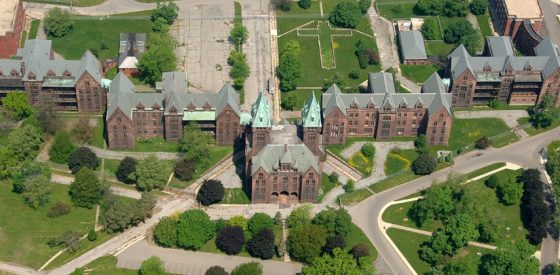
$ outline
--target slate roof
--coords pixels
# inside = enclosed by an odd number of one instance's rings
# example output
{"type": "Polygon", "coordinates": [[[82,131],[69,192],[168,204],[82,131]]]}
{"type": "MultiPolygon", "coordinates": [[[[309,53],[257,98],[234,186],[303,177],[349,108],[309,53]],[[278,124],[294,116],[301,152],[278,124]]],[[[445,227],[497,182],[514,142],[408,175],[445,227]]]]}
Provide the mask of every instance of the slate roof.
{"type": "Polygon", "coordinates": [[[119,68],[136,68],[136,64],[129,64],[131,62],[138,61],[138,57],[145,51],[146,47],[146,33],[120,33],[119,56],[118,55],[119,61],[119,68]],[[129,62],[124,62],[128,60],[129,62]]]}
{"type": "Polygon", "coordinates": [[[419,31],[403,31],[399,33],[400,48],[402,57],[406,60],[411,59],[427,59],[427,56],[424,41],[423,34],[419,31]]]}
{"type": "Polygon", "coordinates": [[[368,73],[368,92],[373,93],[396,93],[395,89],[393,76],[391,73],[383,72],[379,72],[375,73],[368,73]]]}
{"type": "Polygon", "coordinates": [[[251,165],[251,175],[253,175],[261,168],[269,173],[280,167],[280,163],[289,163],[294,168],[301,172],[304,172],[311,168],[318,172],[319,170],[319,158],[312,153],[304,144],[290,144],[286,145],[282,144],[269,144],[264,147],[257,155],[252,158],[251,165]]]}
{"type": "Polygon", "coordinates": [[[132,110],[140,104],[146,108],[150,108],[155,105],[162,107],[166,114],[170,113],[171,109],[175,108],[178,113],[182,113],[194,105],[195,109],[193,112],[204,111],[203,107],[208,104],[210,110],[217,115],[221,113],[225,107],[229,105],[235,113],[240,114],[237,93],[232,86],[226,83],[218,93],[191,93],[187,91],[187,75],[183,72],[167,72],[163,74],[163,81],[159,84],[162,88],[161,92],[151,93],[134,93],[134,86],[130,81],[123,73],[119,72],[109,87],[107,120],[117,108],[121,109],[131,119],[132,110]]]}
{"type": "Polygon", "coordinates": [[[447,92],[447,87],[436,72],[424,83],[422,93],[395,93],[378,91],[373,93],[342,93],[336,85],[331,86],[322,96],[322,102],[323,118],[327,116],[338,107],[346,116],[346,109],[355,104],[360,108],[367,108],[372,104],[377,108],[390,107],[395,108],[404,103],[408,106],[416,106],[419,104],[429,109],[430,115],[434,114],[438,110],[443,106],[451,114],[451,94],[447,92]]]}
{"type": "Polygon", "coordinates": [[[486,38],[486,42],[489,52],[491,56],[503,56],[514,55],[511,37],[507,36],[489,36],[487,37],[486,38]]]}
{"type": "Polygon", "coordinates": [[[89,73],[98,83],[101,83],[101,71],[99,61],[89,50],[84,53],[80,60],[55,60],[50,58],[52,43],[50,40],[42,40],[32,39],[25,42],[25,48],[18,49],[15,59],[0,59],[0,72],[5,75],[9,75],[11,71],[15,69],[20,75],[23,67],[23,75],[22,80],[29,80],[30,73],[34,73],[36,81],[43,81],[49,72],[53,72],[56,77],[61,77],[66,71],[72,76],[64,78],[71,78],[75,81],[85,73],[89,73]]]}
{"type": "Polygon", "coordinates": [[[542,77],[546,78],[560,68],[560,63],[558,59],[557,51],[554,51],[554,46],[549,39],[545,39],[534,49],[538,56],[516,56],[512,55],[502,56],[470,56],[462,44],[456,48],[448,57],[450,60],[450,68],[451,78],[455,79],[467,69],[476,77],[478,73],[482,72],[486,73],[490,72],[495,73],[499,76],[509,70],[514,71],[524,71],[530,66],[532,71],[541,72],[542,77]]]}

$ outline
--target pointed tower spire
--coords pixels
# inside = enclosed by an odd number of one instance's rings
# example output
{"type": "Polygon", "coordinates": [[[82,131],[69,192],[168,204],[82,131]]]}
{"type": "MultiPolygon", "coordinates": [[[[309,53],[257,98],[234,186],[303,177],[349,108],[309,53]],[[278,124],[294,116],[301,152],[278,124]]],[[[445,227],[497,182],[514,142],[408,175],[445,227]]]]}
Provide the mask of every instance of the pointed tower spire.
{"type": "Polygon", "coordinates": [[[256,101],[252,106],[251,111],[252,123],[252,127],[256,127],[261,128],[271,127],[270,110],[267,99],[260,90],[258,97],[256,101]]]}
{"type": "Polygon", "coordinates": [[[304,106],[301,112],[302,113],[303,121],[303,127],[322,127],[321,116],[321,108],[315,96],[314,92],[312,92],[311,95],[304,106]]]}

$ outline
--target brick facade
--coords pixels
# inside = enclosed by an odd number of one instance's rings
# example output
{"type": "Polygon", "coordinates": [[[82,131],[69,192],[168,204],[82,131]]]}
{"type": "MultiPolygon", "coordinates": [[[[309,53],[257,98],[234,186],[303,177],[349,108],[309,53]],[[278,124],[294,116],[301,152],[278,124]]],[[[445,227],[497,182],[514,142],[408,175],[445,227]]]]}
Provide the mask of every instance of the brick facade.
{"type": "MultiPolygon", "coordinates": [[[[1,16],[12,17],[12,21],[10,22],[11,28],[6,29],[4,33],[0,33],[0,58],[9,58],[16,54],[21,37],[25,22],[25,11],[22,0],[17,0],[13,9],[13,14],[9,15],[5,14],[1,16]]],[[[9,2],[3,3],[3,5],[11,3],[9,2]]],[[[10,6],[5,8],[11,8],[10,6]]]]}

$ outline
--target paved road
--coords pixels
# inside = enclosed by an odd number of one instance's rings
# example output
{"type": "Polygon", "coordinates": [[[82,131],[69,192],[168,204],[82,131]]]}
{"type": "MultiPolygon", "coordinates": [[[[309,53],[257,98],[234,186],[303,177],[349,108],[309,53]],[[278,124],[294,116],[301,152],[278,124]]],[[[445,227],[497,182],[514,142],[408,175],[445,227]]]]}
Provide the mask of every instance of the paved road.
{"type": "MultiPolygon", "coordinates": [[[[379,252],[377,266],[379,271],[398,275],[411,274],[411,272],[397,253],[389,244],[383,235],[382,230],[379,226],[381,222],[380,215],[384,206],[393,201],[398,199],[418,192],[431,186],[434,181],[444,181],[448,174],[453,172],[458,173],[466,173],[486,166],[493,163],[506,161],[514,163],[526,168],[539,168],[538,164],[539,162],[538,152],[550,142],[560,138],[560,128],[557,128],[543,134],[528,138],[516,143],[497,149],[493,148],[485,151],[474,151],[464,155],[455,159],[455,164],[451,167],[439,171],[431,175],[420,178],[381,193],[376,194],[359,204],[349,208],[349,211],[354,221],[365,233],[372,242],[379,252]]],[[[543,254],[553,254],[554,251],[543,251],[543,254]]]]}
{"type": "MultiPolygon", "coordinates": [[[[102,15],[110,15],[120,13],[125,13],[153,9],[156,7],[156,3],[144,3],[133,0],[109,0],[100,5],[89,7],[73,7],[72,11],[76,14],[87,15],[101,16],[102,15]]],[[[25,2],[26,12],[43,12],[54,7],[59,7],[63,9],[70,10],[70,6],[63,6],[48,4],[37,3],[29,2],[25,2]]]]}
{"type": "Polygon", "coordinates": [[[260,262],[263,266],[264,274],[296,274],[300,272],[302,265],[299,263],[270,260],[265,261],[253,258],[237,256],[232,256],[209,253],[188,251],[187,250],[163,248],[151,245],[143,240],[129,247],[128,249],[118,255],[118,262],[117,267],[133,269],[139,269],[142,261],[152,256],[159,256],[164,262],[166,271],[175,274],[181,274],[200,275],[204,274],[209,267],[216,265],[224,267],[226,271],[231,272],[235,266],[243,263],[254,262],[260,262]]]}
{"type": "Polygon", "coordinates": [[[560,24],[556,16],[560,13],[560,1],[556,1],[557,3],[550,0],[538,0],[539,4],[544,14],[545,28],[545,32],[547,36],[551,38],[551,39],[555,44],[560,45],[560,24]]]}

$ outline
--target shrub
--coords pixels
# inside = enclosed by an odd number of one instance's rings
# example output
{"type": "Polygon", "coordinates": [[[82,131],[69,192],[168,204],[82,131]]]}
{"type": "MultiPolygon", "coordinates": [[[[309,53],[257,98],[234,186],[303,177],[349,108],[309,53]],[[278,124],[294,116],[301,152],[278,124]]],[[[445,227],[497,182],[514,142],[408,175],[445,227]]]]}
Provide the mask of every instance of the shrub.
{"type": "Polygon", "coordinates": [[[298,4],[301,8],[306,9],[310,8],[311,4],[311,0],[299,0],[298,3],[298,4]]]}
{"type": "Polygon", "coordinates": [[[93,242],[93,241],[97,240],[97,232],[96,234],[95,230],[91,229],[90,230],[88,233],[87,238],[88,240],[93,242]]]}
{"type": "Polygon", "coordinates": [[[497,187],[497,193],[500,200],[504,205],[513,205],[519,203],[520,200],[523,194],[523,187],[514,180],[509,180],[499,184],[497,187]]]}
{"type": "Polygon", "coordinates": [[[68,12],[56,7],[49,10],[46,15],[44,21],[44,27],[48,35],[56,37],[62,37],[69,33],[73,28],[73,22],[68,12]]]}
{"type": "Polygon", "coordinates": [[[418,156],[416,160],[414,160],[414,161],[411,168],[415,174],[420,175],[424,175],[431,174],[435,169],[437,165],[437,163],[435,159],[428,154],[427,153],[423,153],[418,156]]]}
{"type": "Polygon", "coordinates": [[[183,181],[188,181],[192,179],[195,171],[196,169],[196,164],[190,161],[184,159],[177,162],[174,169],[175,176],[180,180],[183,181]]]}
{"type": "Polygon", "coordinates": [[[60,237],[49,240],[47,244],[52,248],[53,247],[62,246],[67,249],[70,253],[77,251],[80,246],[80,240],[81,234],[77,232],[73,231],[65,231],[60,237]]]}
{"type": "Polygon", "coordinates": [[[120,163],[115,174],[116,174],[117,179],[122,182],[128,184],[132,184],[136,182],[128,176],[135,172],[136,168],[137,162],[134,158],[130,157],[125,157],[120,163]]]}
{"type": "Polygon", "coordinates": [[[329,16],[329,19],[332,24],[339,27],[350,28],[356,28],[360,21],[361,16],[361,12],[358,6],[354,2],[346,1],[347,2],[342,2],[336,5],[335,9],[333,11],[329,16]]]}
{"type": "Polygon", "coordinates": [[[68,160],[68,166],[72,173],[72,174],[76,174],[83,167],[87,167],[94,170],[98,167],[99,161],[94,152],[90,149],[86,147],[81,147],[73,151],[68,160]]]}
{"type": "Polygon", "coordinates": [[[212,180],[205,180],[202,185],[197,195],[197,200],[203,205],[207,206],[216,203],[220,202],[223,198],[224,194],[224,188],[221,182],[222,181],[210,179],[212,180]]]}
{"type": "Polygon", "coordinates": [[[13,187],[12,191],[16,193],[21,193],[25,191],[25,183],[26,179],[32,177],[37,176],[41,176],[50,180],[51,176],[51,170],[49,166],[43,163],[32,161],[24,161],[18,168],[13,175],[12,179],[12,183],[13,187]]]}
{"type": "Polygon", "coordinates": [[[157,256],[153,256],[143,261],[139,270],[139,274],[142,275],[163,275],[167,274],[165,271],[164,265],[161,259],[157,256]]]}
{"type": "Polygon", "coordinates": [[[339,176],[337,173],[333,171],[329,176],[329,181],[333,183],[338,182],[339,176]]]}
{"type": "Polygon", "coordinates": [[[53,218],[69,214],[71,211],[71,206],[62,202],[58,202],[53,206],[51,207],[46,217],[53,218]]]}
{"type": "Polygon", "coordinates": [[[345,249],[343,248],[347,245],[346,244],[344,237],[340,235],[336,235],[330,237],[326,239],[326,243],[324,247],[323,248],[323,252],[325,253],[332,254],[332,251],[336,248],[345,249]]]}
{"type": "Polygon", "coordinates": [[[491,146],[492,143],[490,139],[488,139],[485,135],[477,140],[475,144],[475,148],[482,150],[484,150],[491,146]]]}
{"type": "Polygon", "coordinates": [[[471,12],[475,15],[481,15],[485,13],[488,7],[488,1],[486,0],[472,0],[469,5],[469,8],[471,12]]]}
{"type": "Polygon", "coordinates": [[[177,246],[187,249],[197,250],[215,236],[215,225],[204,211],[199,209],[192,209],[186,211],[180,215],[178,224],[177,225],[177,246]]]}
{"type": "Polygon", "coordinates": [[[153,233],[154,239],[156,242],[158,244],[165,247],[173,247],[177,242],[177,221],[170,217],[163,217],[154,228],[153,233]]]}
{"type": "Polygon", "coordinates": [[[27,205],[35,209],[45,206],[49,202],[51,191],[52,191],[50,179],[40,175],[36,176],[30,177],[25,180],[23,191],[22,195],[27,205]]]}
{"type": "Polygon", "coordinates": [[[226,227],[228,226],[228,221],[225,220],[221,218],[218,219],[214,221],[215,227],[215,232],[217,233],[221,231],[226,227]]]}
{"type": "Polygon", "coordinates": [[[150,18],[152,22],[155,22],[160,18],[164,20],[166,24],[170,25],[173,24],[178,15],[178,5],[172,2],[165,2],[163,3],[157,3],[157,7],[153,10],[151,15],[150,18]]]}
{"type": "Polygon", "coordinates": [[[319,256],[326,241],[326,232],[322,227],[312,224],[306,224],[290,229],[288,239],[288,245],[291,257],[309,263],[314,258],[319,256]]]}
{"type": "Polygon", "coordinates": [[[206,275],[229,275],[229,273],[225,271],[225,270],[223,267],[219,266],[212,266],[203,274],[206,275]]]}
{"type": "Polygon", "coordinates": [[[231,275],[261,275],[263,274],[262,265],[261,263],[255,262],[249,262],[251,263],[247,263],[241,264],[237,266],[232,270],[231,275]]]}
{"type": "Polygon", "coordinates": [[[371,5],[372,0],[359,0],[359,4],[358,5],[362,14],[366,14],[371,5]]]}
{"type": "Polygon", "coordinates": [[[431,17],[427,17],[429,18],[426,18],[424,23],[421,28],[421,32],[425,39],[428,40],[434,40],[439,38],[436,36],[437,30],[437,28],[439,28],[437,21],[433,18],[431,17]]]}
{"type": "Polygon", "coordinates": [[[275,247],[274,233],[269,229],[265,228],[260,231],[256,234],[254,234],[252,238],[247,242],[247,249],[250,255],[262,259],[270,259],[274,254],[274,245],[275,247]]]}
{"type": "Polygon", "coordinates": [[[355,245],[354,245],[351,250],[351,253],[354,258],[357,259],[364,257],[370,256],[370,253],[369,248],[366,244],[360,243],[355,245]]]}
{"type": "Polygon", "coordinates": [[[375,147],[371,144],[366,144],[361,147],[361,150],[362,154],[369,158],[373,157],[375,153],[375,147]]]}
{"type": "Polygon", "coordinates": [[[282,214],[278,211],[275,215],[274,219],[273,220],[275,225],[279,225],[282,224],[282,214]]]}
{"type": "Polygon", "coordinates": [[[280,10],[283,11],[289,11],[291,10],[291,6],[292,2],[291,0],[272,0],[273,5],[274,3],[275,8],[280,10]]]}
{"type": "Polygon", "coordinates": [[[239,216],[234,216],[229,219],[228,224],[230,226],[237,226],[241,228],[245,231],[248,229],[248,221],[244,216],[238,215],[239,216]]]}
{"type": "Polygon", "coordinates": [[[350,193],[354,192],[355,188],[355,183],[352,179],[348,179],[347,183],[346,184],[345,186],[344,184],[344,189],[346,193],[350,193]]]}
{"type": "Polygon", "coordinates": [[[69,194],[72,201],[77,207],[91,208],[100,201],[102,197],[103,189],[95,173],[91,169],[87,168],[81,169],[76,175],[74,181],[70,185],[69,190],[69,194]]]}
{"type": "Polygon", "coordinates": [[[56,135],[52,146],[49,152],[49,156],[52,161],[59,164],[63,164],[68,163],[69,157],[76,148],[72,142],[71,142],[69,134],[65,131],[59,131],[56,135]]]}
{"type": "Polygon", "coordinates": [[[245,237],[244,232],[242,228],[237,226],[229,226],[224,228],[221,232],[219,232],[216,238],[216,246],[222,251],[229,255],[234,255],[239,253],[242,249],[245,243],[245,237]]]}
{"type": "Polygon", "coordinates": [[[500,184],[500,180],[498,176],[494,174],[495,175],[490,176],[485,182],[485,185],[490,188],[495,188],[500,184]]]}
{"type": "Polygon", "coordinates": [[[488,243],[495,242],[497,239],[499,235],[498,234],[497,227],[495,223],[491,221],[487,221],[480,223],[478,226],[479,236],[479,240],[483,242],[488,243]]]}
{"type": "Polygon", "coordinates": [[[349,74],[348,76],[353,79],[358,79],[360,78],[360,74],[359,71],[355,70],[352,70],[349,74]]]}
{"type": "Polygon", "coordinates": [[[261,230],[266,229],[272,229],[274,224],[274,222],[272,218],[266,214],[264,213],[255,213],[250,219],[248,223],[248,229],[251,234],[254,235],[260,232],[261,230]]]}

